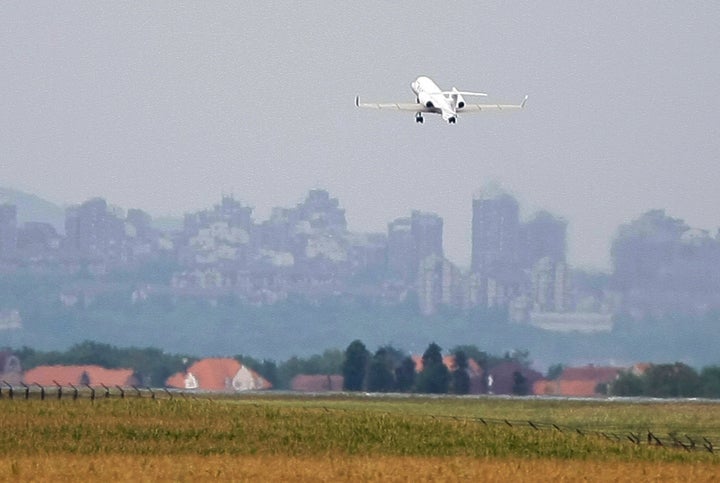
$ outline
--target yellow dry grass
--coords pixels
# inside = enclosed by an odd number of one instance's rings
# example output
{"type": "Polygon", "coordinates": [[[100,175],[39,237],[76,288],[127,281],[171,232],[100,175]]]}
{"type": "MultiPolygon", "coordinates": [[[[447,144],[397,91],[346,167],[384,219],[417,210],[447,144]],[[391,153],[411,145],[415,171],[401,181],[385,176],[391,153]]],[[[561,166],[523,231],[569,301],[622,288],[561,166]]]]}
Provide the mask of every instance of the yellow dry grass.
{"type": "Polygon", "coordinates": [[[190,455],[133,456],[115,454],[98,456],[52,455],[0,459],[0,479],[7,481],[95,480],[138,481],[297,481],[301,482],[352,481],[478,481],[588,482],[627,481],[690,481],[694,482],[717,481],[720,477],[718,465],[710,463],[634,462],[610,462],[546,459],[447,457],[350,456],[340,454],[321,457],[262,456],[250,455],[237,456],[223,455],[200,456],[190,455]]]}
{"type": "Polygon", "coordinates": [[[720,481],[720,461],[716,453],[630,443],[627,439],[611,440],[596,434],[580,435],[574,431],[536,430],[527,425],[485,424],[462,416],[506,414],[509,418],[550,416],[560,423],[584,422],[590,427],[629,428],[640,424],[666,431],[677,428],[716,430],[718,407],[685,405],[634,407],[566,403],[564,407],[542,402],[466,401],[419,399],[411,401],[321,400],[314,398],[186,400],[115,399],[66,401],[0,400],[0,481],[99,480],[148,481],[414,481],[720,481]]]}

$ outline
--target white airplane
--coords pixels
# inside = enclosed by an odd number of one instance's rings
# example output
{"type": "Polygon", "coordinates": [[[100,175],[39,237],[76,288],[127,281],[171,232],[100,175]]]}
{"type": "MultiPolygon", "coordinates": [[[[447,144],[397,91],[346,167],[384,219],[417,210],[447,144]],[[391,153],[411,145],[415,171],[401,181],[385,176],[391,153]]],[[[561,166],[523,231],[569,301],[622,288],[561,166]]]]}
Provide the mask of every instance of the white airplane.
{"type": "Polygon", "coordinates": [[[355,99],[355,107],[407,111],[416,111],[415,119],[417,123],[424,123],[423,113],[441,114],[443,119],[450,124],[455,124],[459,113],[465,113],[487,111],[494,111],[519,110],[524,108],[528,98],[527,94],[520,104],[516,105],[500,104],[467,104],[463,96],[488,96],[484,93],[460,91],[453,87],[451,91],[444,91],[432,80],[425,76],[419,76],[410,86],[416,97],[416,103],[370,103],[360,102],[358,95],[355,99]]]}

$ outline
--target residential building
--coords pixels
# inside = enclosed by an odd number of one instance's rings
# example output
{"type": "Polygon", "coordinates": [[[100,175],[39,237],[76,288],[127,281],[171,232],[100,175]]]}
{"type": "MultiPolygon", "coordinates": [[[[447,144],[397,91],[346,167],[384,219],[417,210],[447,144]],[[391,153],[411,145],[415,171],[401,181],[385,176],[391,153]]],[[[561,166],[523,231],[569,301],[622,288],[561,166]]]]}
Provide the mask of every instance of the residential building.
{"type": "Polygon", "coordinates": [[[414,254],[414,242],[412,236],[412,224],[410,218],[406,217],[396,219],[388,224],[387,268],[389,276],[409,282],[411,282],[416,269],[413,268],[416,261],[414,254]]]}
{"type": "Polygon", "coordinates": [[[234,392],[270,389],[272,385],[261,376],[234,359],[230,358],[206,358],[193,363],[184,373],[177,373],[169,377],[166,382],[167,387],[182,389],[221,392],[234,392]]]}
{"type": "Polygon", "coordinates": [[[26,222],[18,231],[18,235],[17,244],[18,252],[23,258],[33,260],[41,260],[51,258],[57,255],[59,249],[63,238],[58,234],[54,226],[48,223],[40,222],[26,222]]]}
{"type": "Polygon", "coordinates": [[[535,312],[566,312],[569,308],[568,294],[569,294],[567,265],[561,261],[554,261],[551,257],[547,256],[539,260],[533,265],[531,274],[532,292],[532,310],[535,312]]]}
{"type": "Polygon", "coordinates": [[[520,224],[519,231],[519,252],[521,267],[530,269],[538,260],[546,257],[555,262],[564,262],[566,258],[566,244],[567,222],[545,211],[539,211],[529,220],[520,224]]]}
{"type": "Polygon", "coordinates": [[[314,375],[300,374],[292,378],[290,385],[290,389],[293,391],[304,392],[318,392],[339,391],[343,390],[344,379],[342,375],[333,374],[333,375],[318,374],[314,375]]]}
{"type": "Polygon", "coordinates": [[[519,206],[514,197],[505,193],[486,193],[473,200],[472,231],[472,247],[471,270],[487,276],[499,276],[504,277],[515,268],[519,260],[518,255],[519,221],[519,206]]]}
{"type": "Polygon", "coordinates": [[[616,367],[598,367],[591,365],[581,367],[571,367],[565,368],[557,379],[553,380],[540,380],[535,382],[533,386],[533,394],[572,397],[594,397],[606,395],[607,386],[617,379],[620,374],[624,369],[616,367]]]}
{"type": "Polygon", "coordinates": [[[109,369],[94,365],[74,365],[68,366],[58,365],[46,366],[36,367],[25,372],[23,379],[26,384],[38,384],[42,386],[67,385],[84,386],[82,385],[116,387],[114,386],[126,387],[137,385],[139,381],[132,369],[109,369]]]}
{"type": "Polygon", "coordinates": [[[435,314],[441,305],[452,307],[463,307],[465,303],[465,279],[458,268],[448,260],[432,254],[421,261],[417,277],[417,288],[419,308],[424,315],[435,314]]]}
{"type": "Polygon", "coordinates": [[[428,257],[432,256],[442,258],[443,256],[443,219],[436,214],[414,210],[411,215],[410,221],[411,227],[411,234],[413,242],[414,254],[415,259],[418,264],[428,257]]]}
{"type": "Polygon", "coordinates": [[[66,234],[66,248],[70,254],[81,258],[96,259],[119,262],[127,261],[125,250],[125,223],[121,212],[108,206],[105,200],[101,198],[94,198],[79,205],[71,207],[66,210],[65,230],[66,234]]]}

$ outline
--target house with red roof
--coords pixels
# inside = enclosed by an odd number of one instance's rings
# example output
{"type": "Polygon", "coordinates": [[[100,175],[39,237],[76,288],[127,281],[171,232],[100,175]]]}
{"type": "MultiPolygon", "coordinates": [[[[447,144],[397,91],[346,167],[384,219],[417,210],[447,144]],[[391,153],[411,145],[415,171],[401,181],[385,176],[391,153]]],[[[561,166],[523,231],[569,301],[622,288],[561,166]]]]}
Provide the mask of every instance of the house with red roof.
{"type": "Polygon", "coordinates": [[[109,369],[94,365],[77,365],[71,366],[55,365],[37,366],[25,372],[23,378],[24,384],[38,384],[42,386],[67,385],[71,384],[79,386],[83,385],[115,387],[115,386],[128,387],[139,383],[132,369],[109,369]]]}
{"type": "Polygon", "coordinates": [[[234,392],[271,389],[272,385],[256,372],[250,369],[233,358],[207,358],[198,361],[188,367],[186,371],[174,374],[167,379],[166,386],[170,388],[220,392],[234,392]]]}
{"type": "Polygon", "coordinates": [[[516,361],[504,361],[488,369],[485,380],[488,394],[504,395],[517,394],[523,395],[532,393],[535,382],[542,379],[542,375],[538,372],[516,361]]]}
{"type": "Polygon", "coordinates": [[[291,390],[303,392],[316,392],[343,391],[344,376],[338,374],[328,375],[316,374],[318,375],[299,374],[292,378],[290,385],[291,390]]]}
{"type": "Polygon", "coordinates": [[[576,397],[595,397],[604,395],[601,388],[615,381],[623,369],[618,367],[604,367],[590,365],[582,367],[571,367],[565,368],[557,379],[553,380],[539,380],[533,386],[533,392],[537,395],[546,395],[576,397]]]}

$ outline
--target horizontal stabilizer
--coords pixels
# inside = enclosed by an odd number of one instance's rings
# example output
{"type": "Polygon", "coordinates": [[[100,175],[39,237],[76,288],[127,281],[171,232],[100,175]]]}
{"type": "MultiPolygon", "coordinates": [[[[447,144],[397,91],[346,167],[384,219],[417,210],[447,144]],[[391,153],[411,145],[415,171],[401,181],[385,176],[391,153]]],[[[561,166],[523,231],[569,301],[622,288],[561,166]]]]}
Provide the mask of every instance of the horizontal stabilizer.
{"type": "Polygon", "coordinates": [[[450,96],[454,94],[456,95],[458,94],[466,96],[480,96],[485,97],[489,95],[485,93],[478,92],[462,91],[454,90],[452,91],[443,91],[442,93],[443,95],[450,96]]]}

